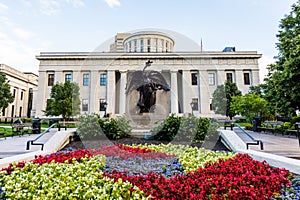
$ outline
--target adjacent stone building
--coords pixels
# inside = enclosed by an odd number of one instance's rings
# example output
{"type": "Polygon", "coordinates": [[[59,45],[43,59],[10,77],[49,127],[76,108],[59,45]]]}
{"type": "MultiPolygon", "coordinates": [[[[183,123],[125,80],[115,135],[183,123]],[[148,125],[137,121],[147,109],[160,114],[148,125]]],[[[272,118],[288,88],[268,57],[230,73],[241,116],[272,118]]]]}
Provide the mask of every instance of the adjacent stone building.
{"type": "Polygon", "coordinates": [[[177,41],[170,35],[164,32],[152,31],[141,31],[133,33],[118,33],[115,37],[114,43],[110,45],[110,51],[102,52],[42,52],[36,57],[40,61],[39,70],[39,82],[37,99],[36,104],[36,116],[41,117],[46,107],[46,102],[50,97],[51,87],[57,82],[74,81],[80,86],[81,110],[82,113],[97,113],[101,115],[108,113],[112,116],[125,113],[130,114],[138,113],[137,103],[139,96],[137,91],[130,94],[126,93],[126,87],[128,84],[128,77],[137,70],[142,70],[149,59],[152,63],[146,70],[151,70],[159,72],[164,78],[171,90],[170,91],[156,90],[156,107],[154,112],[182,114],[187,113],[192,113],[198,116],[214,116],[211,106],[212,95],[217,86],[223,84],[226,80],[231,81],[236,83],[238,87],[244,94],[248,92],[250,85],[259,85],[259,74],[258,59],[262,56],[255,51],[236,51],[234,47],[225,48],[223,51],[173,51],[177,41]]]}
{"type": "Polygon", "coordinates": [[[38,77],[36,74],[29,72],[22,72],[15,69],[4,64],[0,64],[0,71],[5,74],[8,81],[11,89],[11,93],[13,94],[14,98],[14,102],[10,104],[7,108],[2,110],[1,115],[3,117],[30,117],[35,115],[32,110],[34,102],[33,103],[33,98],[37,89],[38,85],[38,77]]]}

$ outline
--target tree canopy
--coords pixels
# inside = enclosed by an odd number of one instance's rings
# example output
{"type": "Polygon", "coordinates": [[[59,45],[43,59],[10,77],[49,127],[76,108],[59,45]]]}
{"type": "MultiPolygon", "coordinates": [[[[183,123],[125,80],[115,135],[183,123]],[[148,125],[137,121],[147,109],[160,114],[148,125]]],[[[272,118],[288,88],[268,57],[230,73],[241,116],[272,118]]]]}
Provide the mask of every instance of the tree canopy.
{"type": "Polygon", "coordinates": [[[269,66],[269,72],[268,77],[264,80],[266,81],[264,98],[268,101],[269,107],[273,107],[273,111],[275,115],[280,115],[291,116],[296,114],[296,110],[300,107],[300,49],[300,2],[299,0],[294,4],[292,5],[291,12],[282,19],[279,26],[280,30],[277,36],[278,40],[277,47],[279,52],[278,59],[275,64],[269,66]]]}
{"type": "Polygon", "coordinates": [[[47,104],[45,112],[46,116],[59,116],[61,115],[64,120],[72,117],[76,115],[80,114],[80,104],[79,91],[79,87],[76,83],[67,81],[64,83],[58,83],[53,86],[51,90],[50,99],[47,100],[47,104]]]}
{"type": "Polygon", "coordinates": [[[240,96],[242,94],[240,90],[238,90],[237,85],[234,83],[230,82],[226,82],[224,83],[226,84],[217,86],[217,87],[213,94],[212,105],[213,109],[217,115],[218,114],[225,115],[231,118],[237,114],[230,108],[230,104],[232,100],[232,97],[236,96],[240,96]]]}
{"type": "Polygon", "coordinates": [[[230,106],[231,110],[232,110],[238,114],[243,115],[241,116],[245,117],[248,122],[251,122],[254,116],[264,116],[267,111],[267,109],[266,104],[267,104],[266,100],[260,97],[259,95],[255,94],[247,94],[243,96],[234,96],[232,99],[231,105],[230,106]]]}
{"type": "Polygon", "coordinates": [[[12,94],[11,95],[10,86],[8,83],[6,76],[1,71],[0,73],[0,109],[7,108],[9,104],[13,102],[14,100],[14,98],[12,94]]]}

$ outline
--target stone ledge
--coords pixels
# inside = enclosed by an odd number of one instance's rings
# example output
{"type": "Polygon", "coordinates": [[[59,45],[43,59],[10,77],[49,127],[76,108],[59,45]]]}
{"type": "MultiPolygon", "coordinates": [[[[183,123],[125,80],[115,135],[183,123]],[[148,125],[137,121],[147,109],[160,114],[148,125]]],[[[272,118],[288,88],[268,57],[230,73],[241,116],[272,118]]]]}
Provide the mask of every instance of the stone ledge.
{"type": "Polygon", "coordinates": [[[241,140],[239,136],[233,131],[226,130],[222,130],[220,129],[219,131],[220,135],[233,152],[246,154],[250,155],[253,159],[260,161],[265,161],[271,165],[271,166],[280,168],[284,168],[288,170],[293,173],[300,174],[300,160],[298,160],[286,157],[258,151],[252,150],[248,150],[246,149],[246,145],[243,140],[241,140]]]}
{"type": "Polygon", "coordinates": [[[24,161],[29,161],[35,158],[36,155],[45,155],[53,153],[58,151],[64,147],[65,145],[69,143],[69,137],[73,135],[76,129],[70,129],[66,131],[61,131],[57,132],[45,143],[43,152],[40,150],[32,152],[22,154],[1,159],[0,160],[0,169],[7,167],[10,163],[24,161]]]}

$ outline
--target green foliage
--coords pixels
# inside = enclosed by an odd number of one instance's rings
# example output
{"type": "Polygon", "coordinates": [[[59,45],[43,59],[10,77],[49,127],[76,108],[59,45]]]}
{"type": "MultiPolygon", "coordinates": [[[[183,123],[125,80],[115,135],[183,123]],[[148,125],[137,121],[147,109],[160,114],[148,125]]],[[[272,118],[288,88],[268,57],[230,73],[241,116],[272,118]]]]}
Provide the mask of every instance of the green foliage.
{"type": "Polygon", "coordinates": [[[99,123],[102,129],[106,136],[110,139],[119,139],[127,137],[129,137],[129,135],[132,129],[129,123],[129,120],[124,116],[120,116],[115,119],[112,118],[108,119],[99,119],[99,123]]]}
{"type": "Polygon", "coordinates": [[[167,118],[160,124],[156,127],[151,130],[151,131],[154,135],[149,139],[154,139],[164,141],[170,141],[177,137],[176,139],[178,139],[182,141],[193,142],[199,142],[204,140],[208,132],[212,133],[216,132],[218,127],[214,126],[210,128],[210,120],[207,118],[198,118],[194,116],[186,117],[178,117],[173,114],[167,118]]]}
{"type": "Polygon", "coordinates": [[[151,133],[155,135],[150,138],[151,139],[166,141],[170,141],[174,139],[174,138],[178,132],[179,127],[181,118],[173,114],[168,117],[160,124],[156,127],[154,127],[151,131],[151,133]]]}
{"type": "Polygon", "coordinates": [[[265,88],[265,97],[269,105],[269,108],[272,109],[274,115],[289,116],[295,116],[297,108],[299,110],[300,100],[300,86],[299,82],[300,78],[300,31],[299,27],[300,19],[300,1],[298,1],[291,7],[291,12],[282,19],[279,26],[280,30],[277,36],[278,40],[277,47],[279,51],[278,58],[277,62],[268,68],[269,72],[268,76],[265,80],[266,83],[265,88]]]}
{"type": "Polygon", "coordinates": [[[248,122],[251,122],[254,116],[262,116],[267,112],[267,108],[266,106],[267,102],[257,94],[247,94],[243,96],[236,96],[232,97],[231,108],[234,112],[241,115],[246,118],[248,122]]]}
{"type": "Polygon", "coordinates": [[[78,136],[82,139],[88,140],[99,139],[105,138],[105,135],[99,123],[99,119],[97,115],[82,115],[81,117],[80,115],[77,125],[77,132],[78,136]]]}
{"type": "Polygon", "coordinates": [[[125,116],[121,116],[116,118],[117,119],[110,118],[112,119],[103,119],[98,116],[99,115],[94,114],[92,115],[84,115],[80,116],[78,122],[77,127],[77,132],[81,139],[89,140],[102,139],[106,138],[111,139],[119,139],[123,138],[128,137],[132,129],[128,121],[125,116]]]}
{"type": "Polygon", "coordinates": [[[224,85],[217,86],[217,87],[212,96],[213,96],[212,102],[212,106],[216,114],[226,115],[227,116],[231,118],[237,114],[232,110],[231,111],[230,105],[233,97],[236,96],[241,96],[241,94],[242,94],[240,90],[238,90],[236,83],[226,82],[225,83],[224,85]]]}
{"type": "Polygon", "coordinates": [[[224,152],[216,152],[212,151],[202,148],[198,148],[189,146],[181,145],[166,144],[152,145],[145,144],[143,145],[138,145],[136,146],[144,147],[155,150],[156,151],[165,153],[173,155],[177,157],[182,165],[183,165],[186,172],[188,172],[196,170],[200,168],[204,167],[205,163],[211,162],[215,162],[220,158],[227,159],[233,157],[235,154],[231,152],[228,153],[224,152]]]}
{"type": "Polygon", "coordinates": [[[10,85],[8,83],[6,76],[1,71],[0,73],[0,110],[4,109],[2,108],[7,108],[9,104],[13,102],[14,100],[14,98],[10,91],[10,85]]]}
{"type": "Polygon", "coordinates": [[[77,83],[67,81],[64,83],[58,83],[53,86],[51,90],[50,99],[47,100],[47,104],[45,112],[46,116],[57,116],[62,115],[63,120],[71,118],[73,116],[80,114],[80,106],[79,91],[79,87],[77,83]]]}
{"type": "Polygon", "coordinates": [[[6,183],[2,189],[5,191],[5,197],[8,199],[61,199],[145,199],[144,193],[130,183],[128,182],[124,182],[120,179],[116,182],[112,179],[102,176],[102,173],[98,171],[105,166],[106,159],[104,155],[100,155],[93,157],[89,160],[85,158],[80,162],[75,161],[71,164],[65,163],[60,163],[60,164],[52,162],[41,165],[31,163],[27,163],[23,169],[15,168],[13,173],[9,175],[5,174],[7,172],[3,170],[0,174],[0,185],[6,183]]]}

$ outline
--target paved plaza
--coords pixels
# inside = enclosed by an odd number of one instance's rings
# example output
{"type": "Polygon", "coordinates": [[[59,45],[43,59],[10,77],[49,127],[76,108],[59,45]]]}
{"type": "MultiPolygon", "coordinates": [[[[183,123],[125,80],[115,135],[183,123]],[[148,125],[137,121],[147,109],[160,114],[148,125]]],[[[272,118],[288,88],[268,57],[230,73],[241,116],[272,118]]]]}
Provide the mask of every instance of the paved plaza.
{"type": "MultiPolygon", "coordinates": [[[[262,141],[264,146],[264,150],[260,150],[260,147],[257,145],[250,145],[249,149],[282,156],[293,158],[300,158],[300,149],[298,139],[294,136],[287,137],[289,136],[276,135],[269,133],[259,133],[251,131],[247,131],[256,139],[262,141]]],[[[32,140],[38,137],[38,135],[25,135],[21,136],[17,136],[4,138],[0,138],[0,158],[4,158],[16,155],[37,151],[41,149],[41,146],[30,146],[30,150],[26,150],[26,144],[28,140],[32,140]]],[[[43,143],[48,141],[59,129],[54,128],[43,136],[36,142],[43,143]]],[[[239,130],[239,128],[234,128],[234,131],[245,143],[250,141],[249,137],[239,130]]]]}

